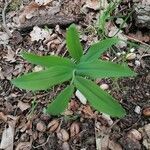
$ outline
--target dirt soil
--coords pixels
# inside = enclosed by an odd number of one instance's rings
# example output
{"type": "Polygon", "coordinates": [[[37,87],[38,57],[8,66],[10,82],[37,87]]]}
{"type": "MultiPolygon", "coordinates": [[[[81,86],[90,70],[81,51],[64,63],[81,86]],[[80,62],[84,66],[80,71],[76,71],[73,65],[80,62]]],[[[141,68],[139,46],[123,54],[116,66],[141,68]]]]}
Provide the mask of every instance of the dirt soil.
{"type": "MultiPolygon", "coordinates": [[[[0,141],[6,139],[5,143],[10,149],[23,150],[37,149],[40,150],[146,150],[150,149],[150,51],[149,46],[150,42],[149,33],[149,29],[135,27],[133,14],[128,18],[126,27],[122,29],[123,34],[128,35],[128,40],[134,44],[121,47],[114,47],[102,55],[102,59],[118,62],[124,62],[128,63],[129,67],[137,73],[137,77],[116,79],[99,79],[95,82],[100,85],[104,84],[108,86],[107,91],[119,101],[126,110],[127,114],[124,118],[120,119],[115,118],[111,118],[95,111],[88,103],[85,105],[81,103],[75,95],[72,98],[65,113],[57,118],[43,113],[43,108],[64,88],[65,84],[60,85],[53,88],[49,91],[42,91],[34,93],[16,88],[11,84],[10,80],[25,73],[37,70],[41,67],[32,65],[26,61],[21,57],[20,52],[23,50],[41,55],[50,55],[54,54],[62,56],[68,56],[65,45],[65,36],[66,28],[72,23],[76,23],[81,35],[81,41],[87,50],[90,44],[101,39],[101,35],[97,31],[97,22],[99,15],[98,3],[94,0],[89,4],[91,0],[72,0],[54,1],[49,3],[44,6],[30,5],[32,1],[26,0],[21,1],[17,0],[12,0],[7,7],[4,15],[6,23],[3,27],[0,25],[0,141]],[[20,17],[22,27],[26,22],[22,19],[26,15],[37,18],[40,11],[58,19],[54,22],[45,24],[51,29],[49,39],[40,39],[37,41],[33,41],[31,32],[36,25],[35,21],[29,28],[20,28],[18,24],[20,17]],[[6,129],[10,136],[4,138],[2,135],[6,129]],[[132,59],[126,59],[128,53],[132,53],[132,59]],[[59,21],[57,16],[62,16],[59,21]],[[25,13],[24,9],[28,10],[25,13]],[[11,37],[8,36],[11,32],[11,37]]],[[[118,7],[117,12],[119,11],[121,15],[127,15],[135,4],[131,1],[125,0],[118,7]]],[[[3,13],[7,2],[3,1],[0,4],[0,11],[3,13]]],[[[39,27],[44,28],[43,18],[40,22],[39,27]]],[[[117,27],[116,18],[110,24],[117,27]]],[[[0,21],[4,24],[4,20],[0,17],[0,21]]],[[[115,15],[115,10],[112,15],[115,15]]],[[[3,147],[1,149],[8,149],[3,147]]]]}

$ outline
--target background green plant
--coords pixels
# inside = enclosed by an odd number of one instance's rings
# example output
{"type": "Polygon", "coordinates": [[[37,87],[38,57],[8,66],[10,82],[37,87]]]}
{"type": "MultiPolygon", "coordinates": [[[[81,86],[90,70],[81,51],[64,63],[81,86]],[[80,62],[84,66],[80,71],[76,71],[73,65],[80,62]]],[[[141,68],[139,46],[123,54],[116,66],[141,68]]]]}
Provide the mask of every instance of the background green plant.
{"type": "Polygon", "coordinates": [[[89,79],[92,79],[110,77],[123,77],[132,76],[136,74],[130,70],[126,64],[119,65],[112,62],[104,61],[99,59],[100,55],[113,45],[114,45],[120,41],[116,38],[109,38],[96,43],[91,46],[88,51],[84,56],[83,53],[83,49],[79,38],[78,31],[73,23],[67,30],[66,37],[66,42],[69,53],[72,59],[64,58],[57,56],[38,56],[34,54],[23,52],[22,54],[23,58],[30,62],[34,64],[43,66],[45,69],[39,72],[29,73],[12,80],[12,83],[16,86],[23,89],[35,91],[38,90],[45,90],[51,88],[51,87],[69,80],[70,84],[58,95],[54,101],[49,104],[45,110],[48,113],[52,115],[58,115],[64,111],[67,107],[68,103],[72,96],[75,88],[76,88],[86,97],[89,102],[94,108],[100,112],[106,113],[114,117],[122,117],[125,115],[125,111],[119,103],[110,95],[106,92],[101,89],[101,88],[89,79]]]}

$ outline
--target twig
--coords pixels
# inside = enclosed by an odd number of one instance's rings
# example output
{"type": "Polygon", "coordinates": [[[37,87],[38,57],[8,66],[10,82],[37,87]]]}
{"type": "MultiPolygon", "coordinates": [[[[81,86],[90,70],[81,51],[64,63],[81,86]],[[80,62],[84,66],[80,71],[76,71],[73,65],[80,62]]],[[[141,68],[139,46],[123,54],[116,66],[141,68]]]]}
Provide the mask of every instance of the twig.
{"type": "Polygon", "coordinates": [[[137,39],[129,36],[128,35],[124,35],[130,40],[132,40],[136,42],[140,43],[149,47],[150,47],[150,45],[148,45],[148,44],[137,39]]]}
{"type": "Polygon", "coordinates": [[[32,145],[33,148],[36,149],[43,146],[47,144],[50,138],[50,135],[49,135],[46,141],[46,142],[43,143],[37,146],[32,145]]]}
{"type": "Polygon", "coordinates": [[[10,38],[11,36],[12,38],[12,35],[6,24],[6,10],[9,5],[10,4],[12,0],[9,0],[7,3],[7,0],[5,0],[5,4],[4,8],[2,12],[2,18],[3,22],[2,26],[10,38]]]}

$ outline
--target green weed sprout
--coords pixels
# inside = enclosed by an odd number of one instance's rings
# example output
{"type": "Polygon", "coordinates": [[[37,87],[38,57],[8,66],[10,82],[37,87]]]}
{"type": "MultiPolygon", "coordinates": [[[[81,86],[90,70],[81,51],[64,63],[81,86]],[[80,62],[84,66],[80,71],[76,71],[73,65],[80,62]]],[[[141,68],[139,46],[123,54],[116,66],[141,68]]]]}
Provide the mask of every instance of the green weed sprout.
{"type": "Polygon", "coordinates": [[[79,90],[87,99],[90,105],[98,111],[108,114],[113,117],[121,118],[125,116],[126,112],[118,102],[110,95],[93,82],[91,80],[98,78],[117,77],[121,77],[134,76],[135,74],[127,65],[123,64],[122,65],[107,61],[99,60],[100,55],[119,41],[117,38],[111,38],[105,39],[94,44],[89,48],[88,52],[84,56],[82,46],[79,39],[79,35],[75,25],[71,24],[67,30],[66,36],[66,40],[67,48],[72,59],[60,57],[61,56],[40,56],[33,54],[25,52],[22,53],[22,57],[29,62],[33,64],[39,65],[45,68],[44,70],[37,72],[29,73],[12,80],[11,82],[17,87],[22,89],[34,91],[41,90],[45,90],[49,89],[53,86],[60,84],[68,80],[70,84],[56,97],[56,99],[49,104],[45,111],[51,115],[59,115],[67,108],[69,100],[70,100],[74,92],[75,88],[79,90]]]}

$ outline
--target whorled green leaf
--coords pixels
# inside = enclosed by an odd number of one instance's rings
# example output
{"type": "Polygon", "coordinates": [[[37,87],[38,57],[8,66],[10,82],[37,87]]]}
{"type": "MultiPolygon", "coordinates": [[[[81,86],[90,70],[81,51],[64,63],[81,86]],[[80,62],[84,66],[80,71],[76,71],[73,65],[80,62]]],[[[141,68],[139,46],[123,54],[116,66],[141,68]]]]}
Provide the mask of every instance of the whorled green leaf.
{"type": "Polygon", "coordinates": [[[67,30],[66,37],[66,42],[68,50],[70,54],[75,60],[79,61],[81,56],[83,55],[83,50],[82,46],[80,42],[79,35],[75,25],[73,23],[72,26],[71,24],[67,30]]]}
{"type": "Polygon", "coordinates": [[[55,85],[63,82],[68,80],[72,78],[72,74],[73,70],[72,68],[64,67],[53,67],[46,70],[38,72],[30,73],[24,75],[10,81],[15,85],[15,86],[22,89],[35,91],[38,90],[45,90],[55,85]]]}
{"type": "Polygon", "coordinates": [[[67,108],[68,104],[69,101],[72,95],[74,90],[74,86],[72,85],[70,85],[64,89],[56,98],[52,103],[48,104],[46,111],[46,113],[48,113],[52,115],[59,115],[61,113],[67,108]]]}
{"type": "Polygon", "coordinates": [[[75,64],[69,59],[68,58],[64,58],[57,56],[39,56],[31,53],[23,52],[22,55],[22,57],[28,61],[29,62],[33,64],[39,65],[44,67],[51,68],[49,67],[59,66],[70,67],[74,67],[75,64]]]}
{"type": "Polygon", "coordinates": [[[88,51],[87,54],[86,54],[82,56],[80,61],[82,62],[89,61],[89,62],[97,60],[100,56],[100,55],[111,47],[119,42],[119,39],[115,38],[109,38],[105,39],[99,42],[92,45],[91,46],[88,51]]]}
{"type": "Polygon", "coordinates": [[[118,117],[120,118],[125,116],[125,111],[119,103],[110,95],[106,92],[99,88],[100,87],[91,81],[86,79],[85,79],[81,77],[75,77],[74,84],[79,90],[85,96],[89,102],[95,109],[99,111],[107,114],[113,117],[118,117]]]}
{"type": "Polygon", "coordinates": [[[98,78],[115,77],[122,77],[133,76],[136,74],[125,64],[118,64],[111,62],[107,61],[97,60],[98,61],[88,62],[83,62],[82,64],[82,62],[77,65],[76,73],[79,75],[91,76],[89,77],[93,78],[98,78]]]}

